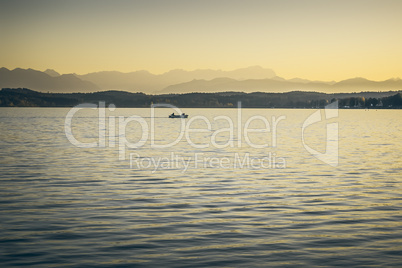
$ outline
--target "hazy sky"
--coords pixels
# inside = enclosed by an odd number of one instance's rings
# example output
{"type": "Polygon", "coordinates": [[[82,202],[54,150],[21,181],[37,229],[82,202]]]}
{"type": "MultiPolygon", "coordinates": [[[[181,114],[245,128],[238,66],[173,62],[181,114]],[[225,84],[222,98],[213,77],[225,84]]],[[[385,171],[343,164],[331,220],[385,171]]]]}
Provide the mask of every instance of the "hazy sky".
{"type": "Polygon", "coordinates": [[[29,0],[25,1],[14,0],[8,1],[0,0],[0,66],[12,69],[18,67],[42,70],[52,68],[61,73],[85,73],[104,70],[116,70],[126,72],[144,69],[156,74],[177,68],[189,70],[210,68],[228,70],[255,65],[271,68],[280,76],[287,78],[299,77],[308,79],[339,80],[358,76],[379,80],[402,76],[402,0],[338,0],[328,1],[324,0],[308,1],[299,0],[255,1],[218,0],[180,1],[159,0],[129,1],[94,1],[29,0]]]}

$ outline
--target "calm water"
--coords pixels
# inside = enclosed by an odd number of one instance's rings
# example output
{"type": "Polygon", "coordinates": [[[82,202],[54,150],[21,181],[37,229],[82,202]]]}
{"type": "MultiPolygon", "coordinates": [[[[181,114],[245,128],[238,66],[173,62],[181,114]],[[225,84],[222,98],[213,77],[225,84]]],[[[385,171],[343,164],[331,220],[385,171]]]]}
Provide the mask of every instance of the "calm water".
{"type": "MultiPolygon", "coordinates": [[[[305,131],[305,144],[322,153],[325,149],[325,123],[339,123],[339,164],[335,168],[320,161],[305,150],[301,137],[302,123],[316,110],[283,110],[243,109],[240,117],[243,125],[254,115],[265,117],[272,128],[273,118],[286,117],[278,123],[274,138],[273,131],[249,133],[250,142],[259,145],[267,143],[269,148],[252,148],[238,132],[239,115],[237,109],[184,109],[190,116],[187,120],[165,118],[171,111],[159,108],[151,119],[150,109],[118,109],[107,112],[106,128],[105,147],[77,148],[69,142],[64,132],[65,117],[69,109],[61,108],[1,108],[0,113],[0,262],[2,267],[27,265],[41,267],[63,266],[134,267],[223,267],[377,266],[402,267],[402,110],[339,110],[339,117],[311,125],[305,131]],[[125,136],[119,129],[122,125],[117,116],[140,116],[149,127],[153,120],[155,144],[173,143],[180,133],[181,122],[187,123],[196,115],[204,116],[211,123],[209,131],[192,132],[170,147],[156,149],[151,147],[151,127],[143,138],[144,144],[138,148],[126,148],[121,142],[124,137],[131,143],[139,142],[144,130],[138,122],[130,122],[125,128],[125,136]],[[226,119],[212,120],[218,114],[233,119],[233,137],[228,129],[232,126],[226,119]],[[152,161],[159,161],[157,168],[152,161]],[[226,146],[231,140],[233,147],[226,146]],[[188,138],[196,145],[191,145],[188,138]]],[[[98,142],[98,125],[97,110],[83,109],[76,113],[72,122],[73,135],[80,142],[98,142]]],[[[208,124],[200,119],[193,121],[190,127],[206,129],[208,124]]],[[[249,128],[261,128],[261,118],[250,123],[249,128]]]]}

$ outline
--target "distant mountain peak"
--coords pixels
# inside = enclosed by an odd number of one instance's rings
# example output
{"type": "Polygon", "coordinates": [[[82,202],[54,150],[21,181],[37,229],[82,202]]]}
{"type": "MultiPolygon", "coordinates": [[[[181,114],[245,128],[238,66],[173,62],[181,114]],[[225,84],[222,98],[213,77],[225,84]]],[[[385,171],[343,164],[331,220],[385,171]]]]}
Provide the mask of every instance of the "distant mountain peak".
{"type": "Polygon", "coordinates": [[[310,83],[311,81],[309,80],[296,77],[297,78],[293,78],[289,80],[288,81],[296,83],[310,83]]]}
{"type": "Polygon", "coordinates": [[[266,69],[259,65],[252,65],[254,66],[250,66],[245,68],[238,68],[241,69],[252,69],[259,70],[266,69]]]}
{"type": "Polygon", "coordinates": [[[52,77],[56,77],[60,76],[60,73],[59,73],[52,69],[47,69],[43,72],[45,73],[52,77]]]}
{"type": "Polygon", "coordinates": [[[365,81],[369,81],[368,79],[361,77],[354,77],[356,78],[347,79],[342,81],[349,81],[358,82],[365,81]]]}
{"type": "Polygon", "coordinates": [[[73,74],[60,74],[51,68],[43,72],[37,70],[17,68],[10,70],[6,68],[0,68],[0,87],[24,87],[41,91],[64,92],[86,92],[98,90],[126,90],[132,92],[156,93],[161,92],[167,93],[190,92],[216,92],[223,91],[252,92],[257,91],[268,92],[303,91],[334,92],[371,91],[398,90],[402,89],[402,81],[399,77],[381,81],[373,81],[361,77],[357,77],[337,82],[313,81],[299,78],[287,79],[277,76],[273,70],[257,65],[228,71],[224,70],[200,69],[189,71],[181,69],[175,69],[162,74],[153,74],[146,70],[142,70],[126,73],[115,71],[104,71],[81,75],[73,74]]]}
{"type": "Polygon", "coordinates": [[[54,77],[44,72],[32,69],[15,68],[14,70],[10,71],[6,69],[2,69],[0,73],[0,88],[27,88],[44,92],[44,91],[61,92],[73,92],[94,91],[99,90],[99,87],[96,85],[87,81],[84,81],[72,74],[66,75],[61,75],[54,77]]]}
{"type": "Polygon", "coordinates": [[[278,76],[275,76],[271,78],[272,80],[279,81],[285,81],[287,80],[283,78],[278,76]]]}
{"type": "Polygon", "coordinates": [[[399,81],[402,79],[399,77],[394,77],[387,80],[388,81],[399,81]]]}

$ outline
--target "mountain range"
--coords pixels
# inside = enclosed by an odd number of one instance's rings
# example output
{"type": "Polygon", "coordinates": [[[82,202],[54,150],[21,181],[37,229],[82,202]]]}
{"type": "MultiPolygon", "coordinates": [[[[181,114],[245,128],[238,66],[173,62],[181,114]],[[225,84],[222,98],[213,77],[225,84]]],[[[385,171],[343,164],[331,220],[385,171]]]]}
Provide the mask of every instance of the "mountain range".
{"type": "Polygon", "coordinates": [[[342,93],[368,91],[381,91],[398,90],[402,89],[402,79],[391,79],[379,82],[375,81],[371,81],[363,78],[356,78],[335,82],[301,81],[297,79],[287,80],[276,77],[269,79],[251,79],[239,81],[237,80],[226,78],[218,78],[210,80],[192,80],[192,81],[169,86],[162,91],[164,93],[177,93],[200,92],[220,92],[229,91],[252,92],[272,92],[277,93],[293,91],[312,91],[330,93],[342,93]]]}
{"type": "Polygon", "coordinates": [[[273,70],[255,66],[246,68],[238,69],[232,71],[212,70],[207,69],[201,70],[188,71],[177,69],[158,75],[153,74],[147,71],[138,71],[127,73],[113,71],[95,72],[82,75],[72,74],[62,74],[50,69],[43,72],[31,69],[23,69],[19,68],[12,70],[5,68],[0,68],[0,88],[28,88],[42,92],[66,93],[79,92],[91,92],[109,90],[123,90],[131,92],[143,92],[149,94],[159,94],[201,92],[217,92],[230,91],[253,92],[270,92],[311,91],[331,93],[370,91],[402,90],[402,80],[398,78],[381,81],[373,81],[363,78],[353,78],[337,82],[313,81],[297,78],[287,80],[277,76],[273,70]]]}
{"type": "Polygon", "coordinates": [[[11,87],[15,88],[24,87],[28,87],[43,92],[53,92],[57,93],[66,92],[74,92],[81,91],[85,92],[92,91],[97,91],[101,90],[98,86],[88,81],[83,80],[73,74],[56,75],[50,70],[43,72],[31,69],[25,69],[17,68],[13,70],[10,70],[6,68],[0,68],[0,88],[4,88],[11,87]],[[49,75],[50,73],[54,75],[49,75]]]}

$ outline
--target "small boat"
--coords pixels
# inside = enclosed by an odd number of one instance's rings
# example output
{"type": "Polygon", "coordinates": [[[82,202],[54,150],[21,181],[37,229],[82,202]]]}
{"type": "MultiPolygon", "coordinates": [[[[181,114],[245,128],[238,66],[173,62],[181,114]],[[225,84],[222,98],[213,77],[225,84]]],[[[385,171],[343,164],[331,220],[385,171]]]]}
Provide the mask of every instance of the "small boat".
{"type": "Polygon", "coordinates": [[[168,116],[170,117],[168,118],[188,118],[188,115],[187,114],[183,114],[179,115],[172,114],[168,116]]]}

